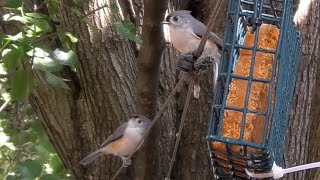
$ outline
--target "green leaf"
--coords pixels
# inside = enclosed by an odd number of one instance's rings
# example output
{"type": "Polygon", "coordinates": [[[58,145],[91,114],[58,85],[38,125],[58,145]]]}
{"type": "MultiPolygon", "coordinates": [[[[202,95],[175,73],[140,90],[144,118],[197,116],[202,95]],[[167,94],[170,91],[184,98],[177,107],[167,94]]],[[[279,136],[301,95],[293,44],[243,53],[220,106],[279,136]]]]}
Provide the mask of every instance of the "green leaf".
{"type": "Polygon", "coordinates": [[[24,58],[24,57],[30,49],[30,44],[24,41],[20,43],[19,46],[19,50],[21,51],[23,56],[21,57],[24,58]]]}
{"type": "MultiPolygon", "coordinates": [[[[25,144],[22,144],[27,146],[31,144],[29,143],[35,142],[38,138],[38,134],[34,133],[27,133],[29,134],[25,134],[25,141],[29,141],[30,142],[26,142],[25,144]]],[[[31,145],[34,146],[34,144],[31,145]]]]}
{"type": "Polygon", "coordinates": [[[52,174],[46,174],[42,176],[38,179],[41,180],[60,180],[60,177],[52,174]]]}
{"type": "Polygon", "coordinates": [[[52,30],[52,28],[47,20],[43,19],[39,19],[35,24],[41,29],[46,32],[51,32],[52,30]]]}
{"type": "Polygon", "coordinates": [[[58,157],[60,156],[55,155],[51,158],[50,162],[51,168],[52,166],[53,172],[54,174],[58,174],[62,173],[65,169],[65,168],[60,158],[58,157]]]}
{"type": "Polygon", "coordinates": [[[29,57],[34,57],[32,56],[41,58],[48,57],[50,55],[51,51],[47,52],[49,51],[42,48],[36,47],[34,48],[28,52],[27,51],[27,55],[31,56],[29,57]]]}
{"type": "Polygon", "coordinates": [[[49,85],[56,88],[61,88],[70,90],[70,89],[67,85],[63,80],[63,79],[59,77],[52,74],[53,73],[45,72],[45,78],[49,85]]]}
{"type": "Polygon", "coordinates": [[[6,21],[16,21],[23,22],[24,18],[20,15],[18,15],[14,13],[8,13],[4,15],[3,16],[3,20],[6,21]]]}
{"type": "Polygon", "coordinates": [[[43,71],[54,72],[60,71],[62,69],[62,65],[57,61],[50,57],[38,58],[40,57],[34,57],[34,62],[33,66],[34,68],[39,69],[43,71]]]}
{"type": "Polygon", "coordinates": [[[53,58],[59,62],[64,65],[69,65],[70,67],[74,67],[77,62],[77,57],[76,52],[75,54],[72,50],[68,49],[67,49],[58,48],[53,51],[53,58]]]}
{"type": "Polygon", "coordinates": [[[119,9],[116,3],[112,3],[110,6],[111,12],[113,14],[115,14],[119,12],[119,9]]]}
{"type": "Polygon", "coordinates": [[[77,15],[77,17],[82,17],[83,16],[83,12],[82,14],[77,8],[70,8],[71,11],[77,15]]]}
{"type": "Polygon", "coordinates": [[[33,86],[33,78],[30,72],[28,72],[24,70],[19,70],[15,72],[11,81],[11,92],[10,90],[11,99],[14,100],[22,101],[26,99],[33,86]]]}
{"type": "Polygon", "coordinates": [[[56,15],[60,13],[59,7],[60,5],[60,1],[53,1],[51,0],[47,2],[47,6],[50,16],[51,19],[55,21],[57,21],[58,20],[56,16],[56,15]]]}
{"type": "Polygon", "coordinates": [[[21,163],[18,163],[16,167],[17,169],[17,174],[20,175],[20,178],[30,178],[30,176],[28,168],[23,162],[19,162],[21,163]]]}
{"type": "Polygon", "coordinates": [[[38,133],[43,133],[43,125],[41,123],[37,122],[36,122],[31,125],[32,129],[33,132],[38,133]]]}
{"type": "Polygon", "coordinates": [[[5,7],[10,8],[14,8],[14,9],[18,8],[22,6],[22,0],[6,0],[6,2],[4,6],[5,7]]]}
{"type": "Polygon", "coordinates": [[[127,38],[135,42],[140,45],[142,45],[142,41],[140,37],[136,34],[136,30],[135,26],[132,22],[128,21],[123,21],[119,22],[115,22],[113,25],[116,29],[118,33],[127,38]]]}
{"type": "Polygon", "coordinates": [[[42,171],[42,167],[38,161],[34,160],[28,160],[24,162],[24,163],[27,168],[29,173],[32,178],[36,178],[36,177],[40,176],[40,175],[42,171]]]}
{"type": "Polygon", "coordinates": [[[2,47],[5,43],[4,44],[5,39],[5,35],[4,34],[0,32],[0,49],[2,49],[2,47]]]}
{"type": "Polygon", "coordinates": [[[62,44],[62,47],[65,48],[70,49],[70,43],[75,43],[79,40],[74,36],[73,35],[73,34],[69,32],[63,32],[59,33],[59,38],[62,44]]]}
{"type": "Polygon", "coordinates": [[[47,18],[47,16],[43,14],[39,13],[25,13],[25,15],[36,19],[40,19],[47,18]]]}
{"type": "Polygon", "coordinates": [[[42,140],[44,143],[43,144],[48,152],[49,153],[55,153],[56,151],[51,142],[52,141],[49,141],[47,136],[44,138],[43,136],[42,140]]]}
{"type": "Polygon", "coordinates": [[[23,16],[13,13],[9,13],[4,15],[3,16],[3,20],[6,21],[18,21],[24,24],[30,23],[34,23],[38,20],[37,19],[27,16],[23,16]]]}
{"type": "Polygon", "coordinates": [[[47,163],[49,158],[50,158],[50,155],[47,149],[48,148],[43,146],[45,145],[42,145],[42,142],[44,141],[40,141],[41,144],[36,146],[35,147],[36,151],[35,154],[40,157],[37,158],[40,162],[47,163]]]}
{"type": "Polygon", "coordinates": [[[74,35],[69,32],[65,32],[65,36],[69,37],[69,38],[72,43],[76,43],[78,40],[74,35]]]}
{"type": "Polygon", "coordinates": [[[80,6],[81,5],[86,2],[88,2],[88,0],[73,0],[75,3],[76,4],[80,6]]]}
{"type": "Polygon", "coordinates": [[[13,36],[9,35],[8,34],[6,39],[14,41],[16,41],[24,38],[23,32],[19,32],[19,33],[13,36]]]}
{"type": "Polygon", "coordinates": [[[33,68],[39,69],[45,71],[53,72],[60,71],[62,68],[62,66],[59,61],[55,60],[52,56],[52,52],[36,47],[37,48],[35,48],[27,53],[29,56],[33,57],[33,68]]]}
{"type": "Polygon", "coordinates": [[[8,175],[3,179],[8,180],[18,180],[18,178],[16,176],[12,175],[8,175]]]}
{"type": "Polygon", "coordinates": [[[5,70],[9,73],[13,72],[17,67],[19,64],[22,57],[22,52],[20,50],[13,47],[12,49],[8,49],[2,53],[2,58],[4,65],[5,70]]]}

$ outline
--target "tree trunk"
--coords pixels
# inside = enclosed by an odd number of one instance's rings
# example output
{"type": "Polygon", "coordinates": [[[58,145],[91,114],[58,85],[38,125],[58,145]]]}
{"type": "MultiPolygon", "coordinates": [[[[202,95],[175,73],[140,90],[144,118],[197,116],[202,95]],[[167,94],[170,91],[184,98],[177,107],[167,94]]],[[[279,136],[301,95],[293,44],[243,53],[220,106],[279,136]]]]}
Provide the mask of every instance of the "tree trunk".
{"type": "MultiPolygon", "coordinates": [[[[94,12],[89,17],[90,23],[97,26],[98,32],[94,31],[72,12],[67,6],[72,6],[71,1],[64,0],[60,8],[62,17],[61,28],[65,28],[73,32],[80,39],[74,48],[78,55],[77,74],[69,69],[65,68],[60,75],[67,79],[72,80],[68,84],[72,91],[51,88],[47,85],[40,72],[35,72],[37,86],[30,99],[50,138],[70,173],[77,179],[109,179],[121,164],[119,158],[108,156],[104,156],[86,168],[79,165],[79,161],[89,153],[95,150],[118,126],[124,122],[136,112],[144,114],[150,117],[154,117],[155,108],[159,108],[177,83],[180,72],[176,70],[176,58],[177,52],[170,46],[166,48],[160,61],[159,61],[163,47],[159,26],[163,13],[165,2],[149,1],[136,0],[132,1],[126,0],[121,1],[113,0],[92,0],[82,8],[81,13],[86,14],[106,4],[118,4],[121,13],[111,14],[110,9],[106,7],[94,12]],[[143,14],[145,23],[142,28],[144,44],[137,59],[138,50],[134,44],[118,34],[112,27],[113,22],[129,17],[140,28],[143,14]]],[[[314,127],[319,126],[319,121],[316,117],[318,111],[313,94],[316,87],[320,86],[319,81],[315,86],[319,56],[319,33],[315,33],[319,28],[319,0],[314,0],[310,13],[305,21],[299,27],[302,33],[303,45],[303,56],[296,91],[288,135],[287,149],[290,153],[286,154],[286,165],[291,166],[304,163],[307,157],[307,132],[309,125],[309,120],[314,127]]],[[[200,78],[201,93],[199,99],[192,98],[173,170],[171,179],[184,180],[201,180],[214,179],[207,146],[206,138],[212,99],[212,70],[208,69],[200,78]]],[[[187,91],[187,84],[179,91],[162,117],[152,130],[144,149],[139,150],[139,155],[135,155],[134,163],[123,171],[118,179],[130,179],[163,180],[166,176],[176,137],[187,91]]],[[[206,23],[217,1],[207,0],[201,1],[169,0],[169,9],[191,9],[194,15],[206,23]]],[[[216,21],[213,31],[223,38],[226,9],[228,1],[224,1],[216,21]]],[[[309,146],[309,153],[319,151],[319,146],[316,142],[309,146]]],[[[310,138],[316,139],[317,134],[316,129],[310,133],[310,138]]],[[[301,180],[304,173],[291,175],[301,180]]],[[[310,178],[318,176],[310,174],[310,178]]],[[[312,162],[316,159],[307,158],[312,162]]]]}
{"type": "MultiPolygon", "coordinates": [[[[74,5],[69,1],[64,0],[60,7],[62,21],[59,27],[70,30],[78,37],[79,41],[73,48],[77,52],[79,59],[76,73],[66,67],[59,75],[69,80],[70,91],[52,88],[48,86],[43,77],[41,72],[35,70],[36,87],[29,99],[53,144],[68,170],[77,179],[109,179],[121,164],[119,158],[108,156],[102,157],[86,168],[79,165],[79,161],[89,153],[95,150],[118,126],[124,122],[136,112],[153,117],[155,112],[155,108],[159,108],[176,84],[180,73],[175,66],[177,52],[170,46],[166,48],[159,63],[162,48],[160,30],[157,24],[161,19],[165,2],[149,1],[136,0],[132,1],[126,0],[121,1],[113,0],[92,0],[81,9],[81,13],[86,14],[106,4],[116,4],[122,12],[112,15],[110,9],[106,7],[92,13],[89,17],[90,23],[98,28],[97,32],[92,29],[74,13],[69,9],[74,5]],[[142,50],[138,61],[137,55],[140,51],[134,44],[118,34],[112,27],[113,22],[123,19],[129,19],[135,22],[140,33],[143,13],[150,16],[143,18],[146,23],[142,29],[145,46],[142,50]],[[143,12],[144,5],[152,9],[147,9],[143,12]],[[160,12],[158,18],[156,12],[160,12]]],[[[302,39],[302,58],[298,76],[294,101],[290,117],[290,121],[286,144],[285,165],[289,167],[309,162],[320,161],[320,146],[317,140],[320,136],[319,105],[320,92],[316,91],[320,86],[320,82],[315,80],[320,76],[318,69],[320,53],[319,49],[320,37],[319,32],[320,0],[313,0],[307,10],[300,11],[302,17],[306,14],[305,18],[299,21],[298,25],[302,39]]],[[[171,179],[193,180],[214,179],[208,153],[206,140],[209,117],[212,99],[212,73],[210,68],[200,78],[201,93],[199,99],[192,99],[189,109],[171,179]]],[[[187,84],[180,90],[150,134],[149,141],[135,158],[134,164],[123,171],[118,179],[164,179],[167,173],[187,91],[187,84]]],[[[196,0],[169,0],[169,9],[190,9],[194,15],[206,23],[217,1],[207,0],[202,1],[196,0]]],[[[213,31],[223,38],[226,9],[228,1],[224,1],[216,21],[213,31]]],[[[319,170],[314,170],[307,173],[303,172],[288,175],[286,179],[318,179],[320,175],[319,170]]]]}
{"type": "MultiPolygon", "coordinates": [[[[135,105],[136,60],[134,51],[129,41],[117,34],[111,26],[114,21],[121,19],[120,15],[111,15],[110,9],[106,7],[95,12],[89,18],[91,23],[97,26],[98,32],[94,31],[76,16],[70,9],[65,6],[60,6],[62,19],[61,26],[73,32],[80,39],[74,48],[77,53],[79,60],[77,67],[77,75],[72,71],[65,68],[61,74],[65,78],[71,80],[68,84],[72,91],[61,90],[49,87],[45,82],[40,72],[35,72],[36,82],[36,88],[30,97],[30,101],[44,125],[46,131],[63,161],[71,174],[77,179],[107,179],[112,176],[120,165],[120,161],[113,157],[106,158],[102,158],[87,168],[82,167],[78,162],[88,154],[96,149],[113,131],[118,126],[126,121],[134,113],[135,105]]],[[[84,14],[108,3],[116,3],[116,1],[101,1],[97,0],[89,3],[82,12],[84,14]]],[[[69,1],[63,1],[62,4],[72,6],[69,1]]]]}
{"type": "MultiPolygon", "coordinates": [[[[320,96],[319,92],[320,84],[317,80],[319,77],[319,71],[320,53],[319,49],[320,41],[320,21],[319,16],[320,0],[301,0],[295,17],[295,21],[301,34],[302,46],[301,60],[295,91],[292,109],[290,115],[289,128],[287,132],[286,143],[285,166],[290,167],[320,160],[320,147],[318,140],[320,136],[319,125],[319,117],[320,107],[318,104],[320,96]]],[[[299,179],[319,179],[319,169],[317,170],[311,170],[294,173],[287,175],[286,179],[290,179],[294,180],[299,179]]]]}
{"type": "MultiPolygon", "coordinates": [[[[212,71],[210,67],[205,73],[201,75],[200,80],[201,91],[199,100],[192,98],[187,115],[186,122],[182,134],[178,152],[172,174],[171,179],[196,180],[213,179],[213,176],[206,139],[212,99],[212,71]]],[[[154,133],[150,137],[154,143],[152,145],[148,144],[147,157],[148,164],[146,174],[144,179],[159,179],[163,180],[166,176],[169,166],[168,167],[173,151],[174,143],[179,126],[180,120],[184,105],[187,91],[187,85],[184,85],[176,97],[176,105],[172,102],[173,105],[169,108],[161,119],[157,123],[152,131],[154,133]]],[[[169,94],[177,82],[176,74],[181,72],[175,71],[176,57],[175,51],[171,48],[167,48],[164,53],[161,66],[160,84],[158,94],[159,95],[158,108],[164,103],[165,99],[169,94]]],[[[187,6],[185,1],[178,2],[170,1],[168,5],[174,5],[178,9],[187,9],[192,10],[192,14],[202,19],[207,19],[211,13],[209,10],[214,8],[215,2],[211,1],[190,1],[187,6]],[[206,10],[202,8],[208,7],[210,5],[206,10]]],[[[218,34],[223,34],[222,27],[217,28],[215,28],[220,30],[218,34]]],[[[227,2],[220,11],[225,12],[227,2]]],[[[218,19],[223,19],[224,15],[222,12],[218,19]]]]}
{"type": "MultiPolygon", "coordinates": [[[[319,82],[320,76],[320,42],[320,11],[319,13],[320,5],[320,0],[313,0],[311,3],[309,12],[308,16],[306,20],[306,24],[301,24],[300,28],[302,33],[304,34],[303,36],[306,40],[304,45],[305,47],[304,51],[306,51],[306,61],[309,61],[314,66],[315,70],[313,74],[314,78],[312,83],[315,83],[314,92],[315,93],[312,99],[311,104],[310,127],[307,154],[307,162],[310,163],[320,161],[320,146],[319,142],[320,134],[320,108],[319,104],[320,96],[320,80],[319,82]]],[[[307,170],[306,179],[320,179],[320,169],[318,168],[308,171],[307,170]]]]}

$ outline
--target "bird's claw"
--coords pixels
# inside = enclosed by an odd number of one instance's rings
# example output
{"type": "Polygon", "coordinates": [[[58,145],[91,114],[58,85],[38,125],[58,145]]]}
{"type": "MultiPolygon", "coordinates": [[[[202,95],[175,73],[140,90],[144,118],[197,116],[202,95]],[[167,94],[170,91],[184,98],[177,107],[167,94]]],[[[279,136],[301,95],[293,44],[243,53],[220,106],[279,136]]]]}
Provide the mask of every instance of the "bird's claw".
{"type": "Polygon", "coordinates": [[[127,166],[131,165],[131,159],[125,157],[121,157],[122,159],[122,166],[125,167],[129,167],[127,166]]]}
{"type": "Polygon", "coordinates": [[[194,66],[193,65],[196,60],[194,59],[194,55],[191,51],[191,53],[182,54],[178,56],[178,61],[177,65],[180,70],[187,72],[193,71],[194,70],[194,66]]]}
{"type": "Polygon", "coordinates": [[[213,60],[213,58],[209,56],[207,56],[202,54],[197,60],[194,64],[194,67],[197,71],[197,69],[203,70],[210,66],[213,60]]]}
{"type": "Polygon", "coordinates": [[[207,55],[203,53],[198,59],[195,59],[195,52],[190,52],[188,53],[179,55],[178,58],[178,64],[177,64],[179,69],[184,71],[188,72],[196,70],[203,70],[209,67],[214,59],[210,56],[207,55]]]}

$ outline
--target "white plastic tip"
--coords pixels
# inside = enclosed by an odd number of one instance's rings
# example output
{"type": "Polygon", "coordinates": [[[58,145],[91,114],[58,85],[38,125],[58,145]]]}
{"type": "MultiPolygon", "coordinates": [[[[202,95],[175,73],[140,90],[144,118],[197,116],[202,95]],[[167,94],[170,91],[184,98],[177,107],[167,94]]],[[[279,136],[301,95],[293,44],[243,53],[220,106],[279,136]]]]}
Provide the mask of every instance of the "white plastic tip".
{"type": "Polygon", "coordinates": [[[274,161],[273,166],[271,172],[265,173],[253,173],[251,172],[246,169],[245,170],[246,174],[251,177],[255,178],[260,179],[271,177],[274,177],[272,178],[277,179],[283,177],[284,173],[282,168],[276,165],[274,161]]]}

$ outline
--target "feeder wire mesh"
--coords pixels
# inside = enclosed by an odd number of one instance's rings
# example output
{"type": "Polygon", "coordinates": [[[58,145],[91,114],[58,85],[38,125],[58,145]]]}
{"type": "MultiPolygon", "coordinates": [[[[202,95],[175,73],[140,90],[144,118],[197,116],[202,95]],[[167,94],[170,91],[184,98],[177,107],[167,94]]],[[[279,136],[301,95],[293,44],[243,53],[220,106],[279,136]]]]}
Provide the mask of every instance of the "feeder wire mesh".
{"type": "Polygon", "coordinates": [[[274,161],[281,165],[283,158],[283,147],[289,112],[294,90],[300,53],[300,37],[293,24],[291,12],[292,4],[291,0],[244,0],[229,0],[227,20],[224,42],[225,44],[219,69],[218,84],[215,90],[208,133],[208,145],[213,166],[216,177],[222,179],[248,179],[244,169],[250,169],[257,173],[270,171],[274,161]]]}

